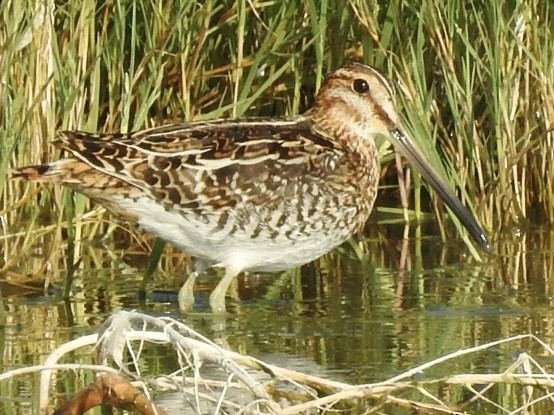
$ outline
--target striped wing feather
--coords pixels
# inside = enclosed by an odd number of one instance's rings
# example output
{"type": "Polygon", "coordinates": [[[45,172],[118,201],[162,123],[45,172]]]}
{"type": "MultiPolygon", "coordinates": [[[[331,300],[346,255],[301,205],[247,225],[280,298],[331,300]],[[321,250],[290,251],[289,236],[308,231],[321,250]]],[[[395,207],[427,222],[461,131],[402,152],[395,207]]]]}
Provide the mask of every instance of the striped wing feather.
{"type": "Polygon", "coordinates": [[[295,197],[314,186],[321,190],[329,175],[340,174],[336,171],[343,152],[326,137],[314,131],[311,124],[302,117],[269,123],[265,120],[243,120],[235,122],[227,120],[170,125],[128,134],[93,135],[76,131],[62,132],[56,144],[98,171],[118,179],[149,194],[156,200],[177,209],[210,210],[220,210],[243,204],[268,205],[288,197],[295,197]]]}

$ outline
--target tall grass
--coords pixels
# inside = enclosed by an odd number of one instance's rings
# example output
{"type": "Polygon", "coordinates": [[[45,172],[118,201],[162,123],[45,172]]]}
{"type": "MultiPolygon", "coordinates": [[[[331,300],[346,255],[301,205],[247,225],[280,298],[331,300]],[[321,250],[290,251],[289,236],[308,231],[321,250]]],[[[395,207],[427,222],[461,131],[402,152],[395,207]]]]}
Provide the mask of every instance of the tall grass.
{"type": "Polygon", "coordinates": [[[554,154],[552,143],[552,122],[554,118],[554,9],[551,4],[538,1],[524,2],[449,2],[445,5],[427,1],[418,10],[405,6],[404,17],[420,21],[416,29],[395,60],[403,91],[400,96],[406,108],[405,114],[409,125],[423,133],[416,136],[435,136],[453,182],[465,189],[463,196],[473,207],[488,227],[496,232],[505,227],[554,221],[552,186],[554,154]]]}
{"type": "MultiPolygon", "coordinates": [[[[546,1],[509,2],[448,0],[445,4],[431,1],[306,0],[263,2],[252,0],[192,2],[187,0],[138,2],[123,0],[89,2],[41,0],[22,2],[6,0],[0,4],[0,177],[2,232],[20,236],[2,239],[3,267],[11,265],[19,250],[40,241],[46,231],[60,244],[68,237],[64,217],[73,217],[76,255],[82,241],[112,229],[109,216],[99,207],[91,215],[89,202],[81,196],[63,197],[64,190],[6,181],[8,168],[56,158],[50,144],[57,129],[83,129],[91,131],[127,131],[173,121],[227,116],[293,114],[307,109],[325,74],[349,58],[375,65],[393,81],[409,132],[421,142],[435,166],[445,165],[444,173],[492,234],[514,224],[554,222],[554,159],[552,125],[554,118],[554,7],[546,1]]],[[[429,208],[416,176],[416,210],[429,208]]],[[[384,152],[383,167],[394,169],[390,152],[384,152]]],[[[436,202],[433,209],[444,219],[444,209],[436,202]]],[[[44,262],[55,261],[53,249],[44,262]]],[[[453,233],[445,223],[442,227],[444,234],[453,233]]]]}

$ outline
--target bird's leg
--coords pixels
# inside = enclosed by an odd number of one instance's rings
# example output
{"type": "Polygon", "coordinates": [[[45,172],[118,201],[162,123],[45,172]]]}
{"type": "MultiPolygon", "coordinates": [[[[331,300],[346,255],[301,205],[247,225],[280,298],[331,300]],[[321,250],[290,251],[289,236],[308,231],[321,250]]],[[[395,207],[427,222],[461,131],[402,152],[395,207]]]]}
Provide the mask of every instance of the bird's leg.
{"type": "Polygon", "coordinates": [[[194,270],[189,276],[186,281],[182,286],[178,294],[178,300],[179,310],[184,313],[190,312],[192,309],[195,301],[194,296],[194,285],[196,278],[199,274],[194,270]]]}
{"type": "Polygon", "coordinates": [[[226,310],[225,303],[225,297],[229,287],[232,282],[238,273],[234,268],[228,267],[225,271],[225,275],[210,295],[209,300],[210,306],[213,313],[218,314],[225,314],[226,310]]]}
{"type": "Polygon", "coordinates": [[[198,260],[195,265],[194,270],[189,276],[179,291],[178,296],[178,303],[180,311],[184,313],[189,312],[192,310],[195,301],[194,294],[194,286],[197,276],[204,272],[208,265],[205,261],[198,260]]]}

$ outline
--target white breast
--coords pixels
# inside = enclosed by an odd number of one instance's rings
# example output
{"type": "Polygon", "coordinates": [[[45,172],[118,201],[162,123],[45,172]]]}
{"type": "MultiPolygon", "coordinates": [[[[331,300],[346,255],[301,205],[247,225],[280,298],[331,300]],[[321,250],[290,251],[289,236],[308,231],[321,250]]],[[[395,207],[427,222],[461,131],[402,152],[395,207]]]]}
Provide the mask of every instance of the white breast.
{"type": "Polygon", "coordinates": [[[194,257],[204,260],[210,265],[233,269],[237,272],[250,271],[272,272],[285,270],[311,262],[345,241],[351,235],[351,230],[345,228],[340,232],[332,232],[328,235],[314,226],[314,230],[308,235],[295,234],[287,238],[283,236],[272,239],[263,234],[254,239],[250,238],[251,232],[238,232],[230,233],[231,221],[222,229],[214,231],[214,226],[208,221],[189,214],[185,216],[175,211],[167,210],[161,205],[146,197],[139,198],[135,200],[121,197],[116,200],[122,210],[132,212],[137,216],[139,227],[165,240],[194,257]]]}

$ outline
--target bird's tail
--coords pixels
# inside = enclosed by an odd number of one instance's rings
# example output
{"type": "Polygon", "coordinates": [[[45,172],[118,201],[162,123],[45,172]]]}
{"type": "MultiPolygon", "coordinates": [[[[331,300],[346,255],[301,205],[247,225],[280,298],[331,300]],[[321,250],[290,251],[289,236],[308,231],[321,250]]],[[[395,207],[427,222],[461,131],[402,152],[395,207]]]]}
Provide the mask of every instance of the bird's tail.
{"type": "Polygon", "coordinates": [[[29,181],[48,182],[58,182],[69,183],[74,182],[73,175],[76,169],[82,170],[84,166],[82,163],[74,159],[63,159],[50,163],[23,167],[12,170],[11,175],[11,179],[21,179],[29,181]]]}

